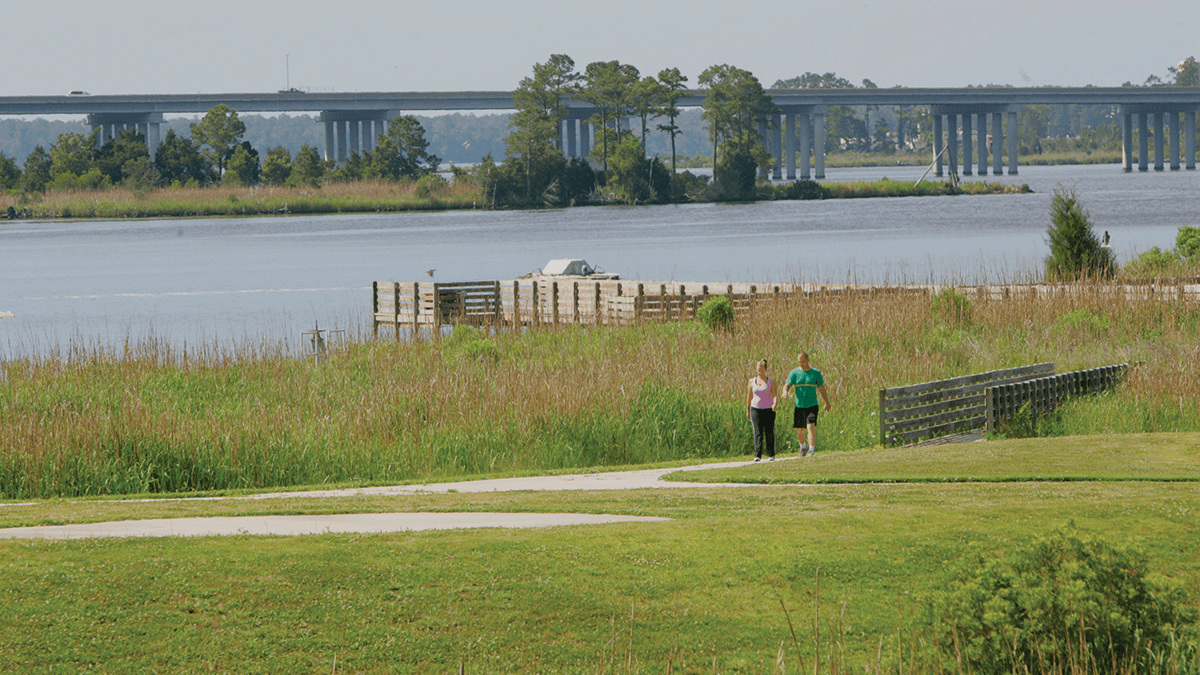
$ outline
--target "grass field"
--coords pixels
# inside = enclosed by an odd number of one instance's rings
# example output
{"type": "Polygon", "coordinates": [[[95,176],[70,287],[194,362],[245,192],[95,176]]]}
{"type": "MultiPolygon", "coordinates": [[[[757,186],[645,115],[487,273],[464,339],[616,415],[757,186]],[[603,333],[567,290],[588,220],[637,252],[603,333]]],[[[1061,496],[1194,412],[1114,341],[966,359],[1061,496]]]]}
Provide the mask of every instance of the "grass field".
{"type": "MultiPolygon", "coordinates": [[[[76,350],[0,363],[0,527],[162,517],[412,511],[574,512],[664,516],[672,522],[510,531],[480,530],[378,535],[0,542],[0,672],[444,673],[743,673],[808,672],[819,658],[820,672],[932,673],[922,619],[959,560],[973,556],[1000,557],[1064,525],[1148,552],[1153,571],[1183,584],[1195,604],[1200,595],[1200,309],[1182,301],[1125,300],[1083,283],[1068,292],[951,306],[920,294],[874,294],[765,304],[726,332],[691,323],[490,334],[465,330],[433,343],[354,342],[319,365],[268,349],[215,346],[183,355],[162,344],[131,344],[123,351],[76,350]],[[780,378],[802,348],[824,372],[835,408],[821,420],[818,456],[809,459],[687,475],[715,482],[707,488],[621,492],[456,494],[318,499],[195,501],[163,499],[263,491],[582,470],[587,467],[654,466],[749,455],[744,389],[752,361],[767,356],[780,378]],[[1056,361],[1058,371],[1141,360],[1118,390],[1077,400],[1007,435],[1041,435],[938,448],[876,448],[878,388],[1043,361],[1056,361]]],[[[1195,644],[1185,640],[1158,673],[1200,673],[1195,644]]]]}
{"type": "MultiPolygon", "coordinates": [[[[191,501],[58,500],[0,507],[0,526],[158,517],[400,511],[553,511],[667,516],[671,523],[518,530],[473,530],[398,534],[40,542],[0,541],[0,584],[6,596],[0,611],[0,664],[8,672],[450,673],[775,673],[780,658],[790,672],[841,672],[937,672],[919,654],[922,611],[958,560],[977,551],[996,557],[1066,523],[1114,542],[1147,549],[1154,571],[1181,581],[1194,598],[1200,597],[1200,434],[1155,434],[1133,436],[995,441],[943,448],[862,451],[721,472],[720,479],[807,481],[856,472],[887,483],[799,484],[620,492],[455,494],[370,498],[191,501]],[[1095,458],[1108,455],[1108,444],[1117,444],[1140,480],[1127,480],[1118,462],[1095,468],[1095,458]],[[1066,477],[1073,482],[1023,482],[1026,478],[1066,477]],[[957,474],[977,482],[950,482],[957,474]]],[[[1196,672],[1194,646],[1185,648],[1182,672],[1196,672]]]]}

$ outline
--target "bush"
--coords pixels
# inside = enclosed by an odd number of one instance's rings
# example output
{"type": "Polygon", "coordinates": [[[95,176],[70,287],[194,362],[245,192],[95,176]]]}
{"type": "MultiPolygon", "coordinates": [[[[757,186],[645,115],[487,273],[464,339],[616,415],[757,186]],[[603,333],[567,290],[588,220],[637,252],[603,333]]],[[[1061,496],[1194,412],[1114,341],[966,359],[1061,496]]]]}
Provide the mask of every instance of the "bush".
{"type": "Polygon", "coordinates": [[[1179,256],[1188,260],[1193,260],[1200,257],[1200,228],[1189,226],[1184,226],[1179,228],[1177,235],[1175,252],[1179,256]]]}
{"type": "Polygon", "coordinates": [[[725,296],[713,296],[704,301],[697,312],[697,319],[711,330],[724,329],[732,325],[735,317],[733,305],[729,297],[725,296]]]}
{"type": "Polygon", "coordinates": [[[1004,560],[985,560],[982,556],[961,567],[946,591],[934,600],[931,621],[932,639],[943,656],[962,665],[957,669],[975,673],[1154,672],[1153,665],[1171,651],[1194,638],[1197,609],[1189,606],[1181,586],[1149,571],[1146,553],[1134,547],[1117,547],[1068,527],[1054,532],[1004,560]]]}
{"type": "Polygon", "coordinates": [[[1126,265],[1123,274],[1128,277],[1141,278],[1152,278],[1174,275],[1180,268],[1182,262],[1173,251],[1163,251],[1157,245],[1142,253],[1135,259],[1126,265]]]}
{"type": "Polygon", "coordinates": [[[1116,268],[1115,258],[1110,248],[1103,247],[1093,231],[1089,214],[1084,210],[1074,191],[1059,187],[1055,191],[1051,206],[1051,224],[1048,230],[1049,243],[1051,251],[1046,261],[1046,274],[1049,280],[1069,281],[1093,276],[1112,277],[1116,268]]]}

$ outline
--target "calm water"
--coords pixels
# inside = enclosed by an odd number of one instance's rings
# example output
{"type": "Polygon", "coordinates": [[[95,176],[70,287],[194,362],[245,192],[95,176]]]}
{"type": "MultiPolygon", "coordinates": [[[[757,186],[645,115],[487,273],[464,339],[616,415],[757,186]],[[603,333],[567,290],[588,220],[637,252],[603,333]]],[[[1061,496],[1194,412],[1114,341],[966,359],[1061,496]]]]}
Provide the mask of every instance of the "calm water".
{"type": "MultiPolygon", "coordinates": [[[[529,212],[465,212],[272,218],[79,222],[0,222],[0,310],[16,316],[0,320],[0,359],[72,344],[113,344],[154,334],[177,343],[201,340],[298,339],[316,320],[324,327],[359,329],[368,322],[371,280],[505,280],[538,268],[551,258],[578,257],[626,279],[698,281],[962,281],[1018,279],[1038,268],[1045,253],[1050,196],[1057,185],[1075,188],[1100,234],[1107,230],[1122,262],[1152,246],[1171,247],[1179,226],[1200,224],[1200,171],[1123,173],[1117,166],[1021,168],[1019,176],[987,176],[987,180],[1030,184],[1036,194],[987,196],[590,208],[529,212]]],[[[925,167],[828,169],[828,181],[919,178],[925,167]]]]}

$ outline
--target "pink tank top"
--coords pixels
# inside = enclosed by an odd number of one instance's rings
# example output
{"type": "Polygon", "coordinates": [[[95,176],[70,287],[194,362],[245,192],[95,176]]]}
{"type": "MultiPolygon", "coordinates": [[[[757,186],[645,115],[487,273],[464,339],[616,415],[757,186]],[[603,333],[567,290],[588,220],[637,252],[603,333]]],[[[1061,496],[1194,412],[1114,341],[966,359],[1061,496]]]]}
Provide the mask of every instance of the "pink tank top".
{"type": "Polygon", "coordinates": [[[774,403],[771,394],[773,384],[771,378],[768,377],[765,384],[760,384],[757,377],[750,380],[750,385],[752,392],[752,407],[760,409],[768,409],[772,408],[774,403]]]}

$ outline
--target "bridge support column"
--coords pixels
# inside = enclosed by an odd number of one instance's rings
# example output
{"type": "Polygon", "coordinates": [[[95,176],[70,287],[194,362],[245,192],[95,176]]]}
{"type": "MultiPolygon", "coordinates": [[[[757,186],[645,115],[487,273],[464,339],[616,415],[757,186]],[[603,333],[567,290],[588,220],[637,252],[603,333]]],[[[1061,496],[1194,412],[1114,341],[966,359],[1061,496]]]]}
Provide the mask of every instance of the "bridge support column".
{"type": "Polygon", "coordinates": [[[361,155],[361,150],[362,146],[361,139],[361,122],[356,120],[347,121],[348,143],[348,153],[353,152],[361,155]]]}
{"type": "Polygon", "coordinates": [[[992,123],[992,146],[991,150],[992,154],[993,174],[999,177],[1003,172],[1003,164],[1002,159],[1004,144],[1004,140],[1002,120],[1002,113],[998,112],[991,113],[992,123]]]}
{"type": "Polygon", "coordinates": [[[935,155],[935,177],[943,177],[943,155],[944,143],[942,126],[943,118],[941,114],[935,113],[932,115],[933,127],[933,151],[935,155]]]}
{"type": "Polygon", "coordinates": [[[593,141],[592,128],[590,124],[581,120],[579,126],[580,137],[579,142],[580,156],[586,158],[590,156],[593,141]]]}
{"type": "Polygon", "coordinates": [[[375,150],[378,136],[386,133],[394,111],[384,110],[340,110],[321,112],[317,119],[325,128],[324,160],[334,160],[340,164],[345,162],[350,151],[365,153],[375,150]]]}
{"type": "Polygon", "coordinates": [[[1185,164],[1186,169],[1191,170],[1195,170],[1196,166],[1196,111],[1188,111],[1184,113],[1185,150],[1186,159],[1185,164]]]}
{"type": "MultiPolygon", "coordinates": [[[[760,118],[757,123],[757,127],[759,134],[763,139],[766,150],[773,155],[771,140],[768,132],[769,126],[764,118],[760,118]]],[[[757,169],[757,175],[759,179],[766,179],[768,176],[768,169],[759,165],[757,169]]]]}
{"type": "Polygon", "coordinates": [[[1150,122],[1146,118],[1146,113],[1138,113],[1138,171],[1150,171],[1150,122]]]}
{"type": "Polygon", "coordinates": [[[1122,113],[1122,167],[1125,172],[1131,172],[1133,168],[1133,146],[1132,117],[1132,113],[1122,113]]]}
{"type": "Polygon", "coordinates": [[[769,125],[768,130],[771,141],[771,151],[774,158],[774,166],[772,174],[772,180],[781,180],[783,176],[782,173],[782,141],[781,137],[782,127],[781,121],[779,115],[773,115],[772,118],[773,125],[769,125]]]}
{"type": "Polygon", "coordinates": [[[787,180],[796,180],[796,154],[795,113],[789,112],[784,114],[784,122],[786,138],[786,176],[787,180]]]}
{"type": "Polygon", "coordinates": [[[1153,124],[1153,132],[1155,148],[1155,154],[1154,171],[1164,171],[1164,150],[1163,125],[1165,114],[1161,112],[1151,113],[1153,124]]]}
{"type": "Polygon", "coordinates": [[[820,180],[825,179],[825,168],[824,164],[825,156],[825,113],[821,112],[814,115],[814,143],[815,179],[820,180]]]}
{"type": "Polygon", "coordinates": [[[1009,162],[1008,175],[1018,175],[1018,129],[1017,114],[1015,111],[1007,112],[1008,158],[1009,162]]]}
{"type": "Polygon", "coordinates": [[[114,139],[123,131],[128,128],[133,128],[142,135],[151,159],[155,158],[158,144],[160,143],[160,130],[164,119],[162,113],[98,113],[88,115],[85,122],[94,131],[98,131],[97,142],[101,145],[114,139]]]}
{"type": "Polygon", "coordinates": [[[947,141],[948,145],[947,156],[947,163],[952,173],[958,174],[958,118],[957,114],[951,114],[947,116],[947,141]]]}
{"type": "Polygon", "coordinates": [[[1169,127],[1170,151],[1170,170],[1175,171],[1180,170],[1180,143],[1179,114],[1176,110],[1165,114],[1169,127]]]}
{"type": "Polygon", "coordinates": [[[563,120],[566,127],[566,142],[567,158],[572,159],[579,157],[578,151],[577,120],[570,118],[563,120]]]}
{"type": "Polygon", "coordinates": [[[968,112],[962,115],[963,132],[962,136],[963,140],[963,168],[962,175],[967,176],[972,176],[972,166],[973,162],[972,153],[973,141],[972,114],[968,112]]]}
{"type": "Polygon", "coordinates": [[[980,112],[977,118],[977,129],[978,175],[983,176],[987,175],[988,160],[987,153],[987,113],[980,112]]]}
{"type": "Polygon", "coordinates": [[[800,145],[800,179],[807,180],[811,179],[810,170],[810,150],[811,146],[810,133],[810,115],[806,113],[800,113],[798,117],[800,137],[799,141],[800,145]]]}
{"type": "Polygon", "coordinates": [[[344,163],[347,158],[347,122],[343,121],[339,121],[335,123],[335,132],[337,143],[337,147],[336,160],[339,165],[344,163]]]}

